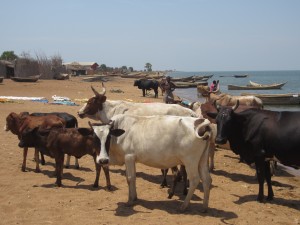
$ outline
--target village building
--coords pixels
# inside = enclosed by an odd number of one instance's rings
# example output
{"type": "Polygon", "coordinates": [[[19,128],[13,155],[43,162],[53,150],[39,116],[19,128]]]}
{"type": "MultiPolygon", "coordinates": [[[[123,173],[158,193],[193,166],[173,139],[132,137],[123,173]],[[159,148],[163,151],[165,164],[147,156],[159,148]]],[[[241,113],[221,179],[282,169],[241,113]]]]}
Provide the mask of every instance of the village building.
{"type": "Polygon", "coordinates": [[[63,64],[68,72],[70,74],[74,76],[83,75],[91,75],[95,74],[96,71],[99,66],[96,62],[74,62],[70,63],[63,63],[63,64]]]}

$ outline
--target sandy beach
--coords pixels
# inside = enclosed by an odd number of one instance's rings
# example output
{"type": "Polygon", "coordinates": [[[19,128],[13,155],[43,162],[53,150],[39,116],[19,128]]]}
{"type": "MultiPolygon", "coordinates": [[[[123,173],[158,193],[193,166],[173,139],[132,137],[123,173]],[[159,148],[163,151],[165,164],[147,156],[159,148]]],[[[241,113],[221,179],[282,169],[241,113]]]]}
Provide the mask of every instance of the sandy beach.
{"type": "MultiPolygon", "coordinates": [[[[91,85],[101,92],[101,82],[83,82],[81,77],[71,77],[71,80],[40,80],[35,83],[20,83],[5,79],[0,86],[0,96],[46,97],[51,103],[53,95],[68,97],[78,105],[72,106],[29,101],[19,101],[0,103],[0,127],[2,127],[0,142],[0,224],[104,224],[108,225],[125,224],[161,224],[250,224],[300,224],[300,177],[292,175],[280,168],[276,171],[276,175],[272,177],[274,194],[274,201],[262,203],[256,202],[258,186],[255,176],[255,170],[246,164],[238,163],[239,157],[229,150],[217,150],[215,160],[215,170],[211,175],[213,179],[209,204],[209,209],[207,213],[201,213],[203,195],[201,182],[196,190],[190,205],[185,213],[180,213],[179,208],[185,198],[182,194],[182,182],[178,186],[175,195],[172,199],[168,199],[168,188],[160,189],[160,183],[162,178],[160,170],[137,164],[137,191],[139,199],[133,207],[127,207],[128,189],[123,166],[110,166],[111,183],[114,189],[110,192],[105,189],[105,180],[102,172],[100,176],[100,188],[92,188],[95,176],[95,170],[92,156],[84,156],[79,160],[80,170],[74,168],[74,157],[71,161],[71,168],[64,169],[63,186],[59,188],[55,186],[54,165],[54,159],[45,156],[46,165],[41,165],[41,173],[35,173],[34,153],[33,149],[28,150],[27,172],[21,172],[23,150],[19,148],[17,136],[3,130],[6,120],[6,116],[11,112],[68,112],[78,118],[79,127],[88,127],[88,119],[79,119],[76,112],[84,105],[81,100],[93,96],[91,85]]],[[[106,94],[108,99],[150,103],[155,102],[162,102],[162,96],[160,91],[157,99],[154,98],[154,91],[149,92],[148,96],[142,98],[142,91],[133,86],[134,79],[130,78],[111,77],[105,84],[107,89],[106,94]]],[[[171,174],[167,180],[171,183],[171,174]]],[[[265,184],[265,196],[268,191],[265,184]]]]}

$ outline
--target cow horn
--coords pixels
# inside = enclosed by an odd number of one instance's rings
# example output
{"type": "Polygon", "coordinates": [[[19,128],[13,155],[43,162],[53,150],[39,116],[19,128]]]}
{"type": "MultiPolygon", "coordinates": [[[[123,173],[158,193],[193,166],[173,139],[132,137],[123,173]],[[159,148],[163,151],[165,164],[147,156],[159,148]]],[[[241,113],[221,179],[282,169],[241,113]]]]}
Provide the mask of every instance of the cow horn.
{"type": "Polygon", "coordinates": [[[93,130],[93,127],[91,122],[89,120],[88,123],[92,130],[93,130]]]}
{"type": "Polygon", "coordinates": [[[232,108],[233,112],[234,111],[238,108],[239,104],[239,100],[238,99],[236,103],[232,108]]]}
{"type": "Polygon", "coordinates": [[[103,90],[101,94],[104,95],[105,95],[106,91],[106,89],[103,82],[102,83],[102,88],[103,90]]]}
{"type": "Polygon", "coordinates": [[[92,85],[91,84],[91,88],[95,95],[95,96],[99,96],[100,94],[94,89],[92,85]]]}

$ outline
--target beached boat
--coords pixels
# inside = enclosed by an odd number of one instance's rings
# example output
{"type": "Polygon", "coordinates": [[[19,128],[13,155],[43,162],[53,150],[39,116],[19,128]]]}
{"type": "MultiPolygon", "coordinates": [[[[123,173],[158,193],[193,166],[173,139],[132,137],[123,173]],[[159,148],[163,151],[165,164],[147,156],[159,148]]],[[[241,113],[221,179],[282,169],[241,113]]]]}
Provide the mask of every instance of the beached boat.
{"type": "Polygon", "coordinates": [[[0,83],[2,83],[4,78],[5,77],[0,77],[0,83]]]}
{"type": "Polygon", "coordinates": [[[261,99],[262,100],[264,105],[300,105],[300,93],[296,93],[278,94],[261,94],[245,93],[241,93],[242,96],[245,96],[250,95],[255,96],[261,99]]]}
{"type": "Polygon", "coordinates": [[[273,85],[279,85],[281,87],[287,83],[288,82],[279,83],[275,83],[267,85],[266,84],[262,84],[251,81],[249,81],[250,85],[257,87],[261,87],[273,85]]]}
{"type": "Polygon", "coordinates": [[[246,74],[242,74],[244,75],[233,75],[233,77],[238,78],[245,78],[249,76],[246,74]]]}
{"type": "Polygon", "coordinates": [[[195,88],[199,85],[207,85],[209,84],[205,81],[195,82],[182,82],[178,81],[180,82],[172,82],[175,84],[176,88],[195,88]]]}
{"type": "Polygon", "coordinates": [[[281,89],[282,86],[286,84],[286,82],[283,83],[275,84],[255,86],[251,85],[241,86],[230,84],[228,86],[228,90],[262,90],[277,89],[281,89]]]}
{"type": "Polygon", "coordinates": [[[54,79],[61,80],[66,80],[70,78],[70,75],[66,73],[61,73],[57,74],[54,78],[54,79]]]}
{"type": "Polygon", "coordinates": [[[40,77],[40,75],[34,75],[36,76],[22,77],[11,77],[11,80],[18,82],[34,82],[38,81],[38,80],[40,77]]]}

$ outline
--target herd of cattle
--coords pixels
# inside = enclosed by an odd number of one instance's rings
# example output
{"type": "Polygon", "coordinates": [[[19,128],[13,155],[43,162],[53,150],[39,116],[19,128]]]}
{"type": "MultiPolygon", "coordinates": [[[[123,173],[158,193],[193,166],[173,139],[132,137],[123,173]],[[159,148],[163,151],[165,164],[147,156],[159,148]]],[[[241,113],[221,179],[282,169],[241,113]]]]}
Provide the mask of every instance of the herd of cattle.
{"type": "Polygon", "coordinates": [[[55,159],[56,184],[61,187],[62,183],[63,166],[65,154],[69,157],[65,166],[69,165],[70,155],[77,159],[88,154],[93,157],[96,169],[96,175],[94,187],[98,187],[100,171],[102,167],[106,176],[107,190],[111,189],[108,165],[126,165],[126,176],[129,189],[128,204],[132,205],[137,198],[136,185],[136,163],[140,163],[157,168],[162,169],[164,175],[162,186],[166,185],[166,169],[171,168],[174,173],[172,187],[169,194],[169,199],[173,196],[178,174],[177,166],[180,164],[185,183],[184,193],[187,194],[180,210],[186,209],[201,178],[204,193],[203,210],[206,211],[208,207],[210,188],[212,181],[210,172],[214,167],[213,159],[216,144],[223,144],[229,141],[232,150],[248,163],[255,163],[259,186],[258,201],[263,201],[264,197],[263,186],[265,179],[268,185],[268,194],[267,199],[271,200],[274,196],[271,183],[270,160],[276,160],[287,166],[300,167],[300,112],[278,112],[263,110],[260,99],[253,97],[249,98],[224,95],[218,96],[211,96],[207,102],[202,104],[196,103],[187,108],[176,104],[152,103],[137,103],[107,100],[105,88],[104,85],[101,94],[92,87],[94,94],[78,112],[79,118],[89,118],[102,123],[89,123],[89,128],[78,128],[77,118],[67,113],[33,113],[23,112],[18,114],[13,112],[7,116],[5,130],[17,135],[19,140],[19,147],[24,148],[22,170],[25,171],[27,151],[31,147],[35,149],[36,172],[40,172],[39,163],[39,152],[41,156],[41,163],[44,164],[44,154],[55,159]],[[189,187],[187,192],[187,178],[189,182],[189,187]]]}

